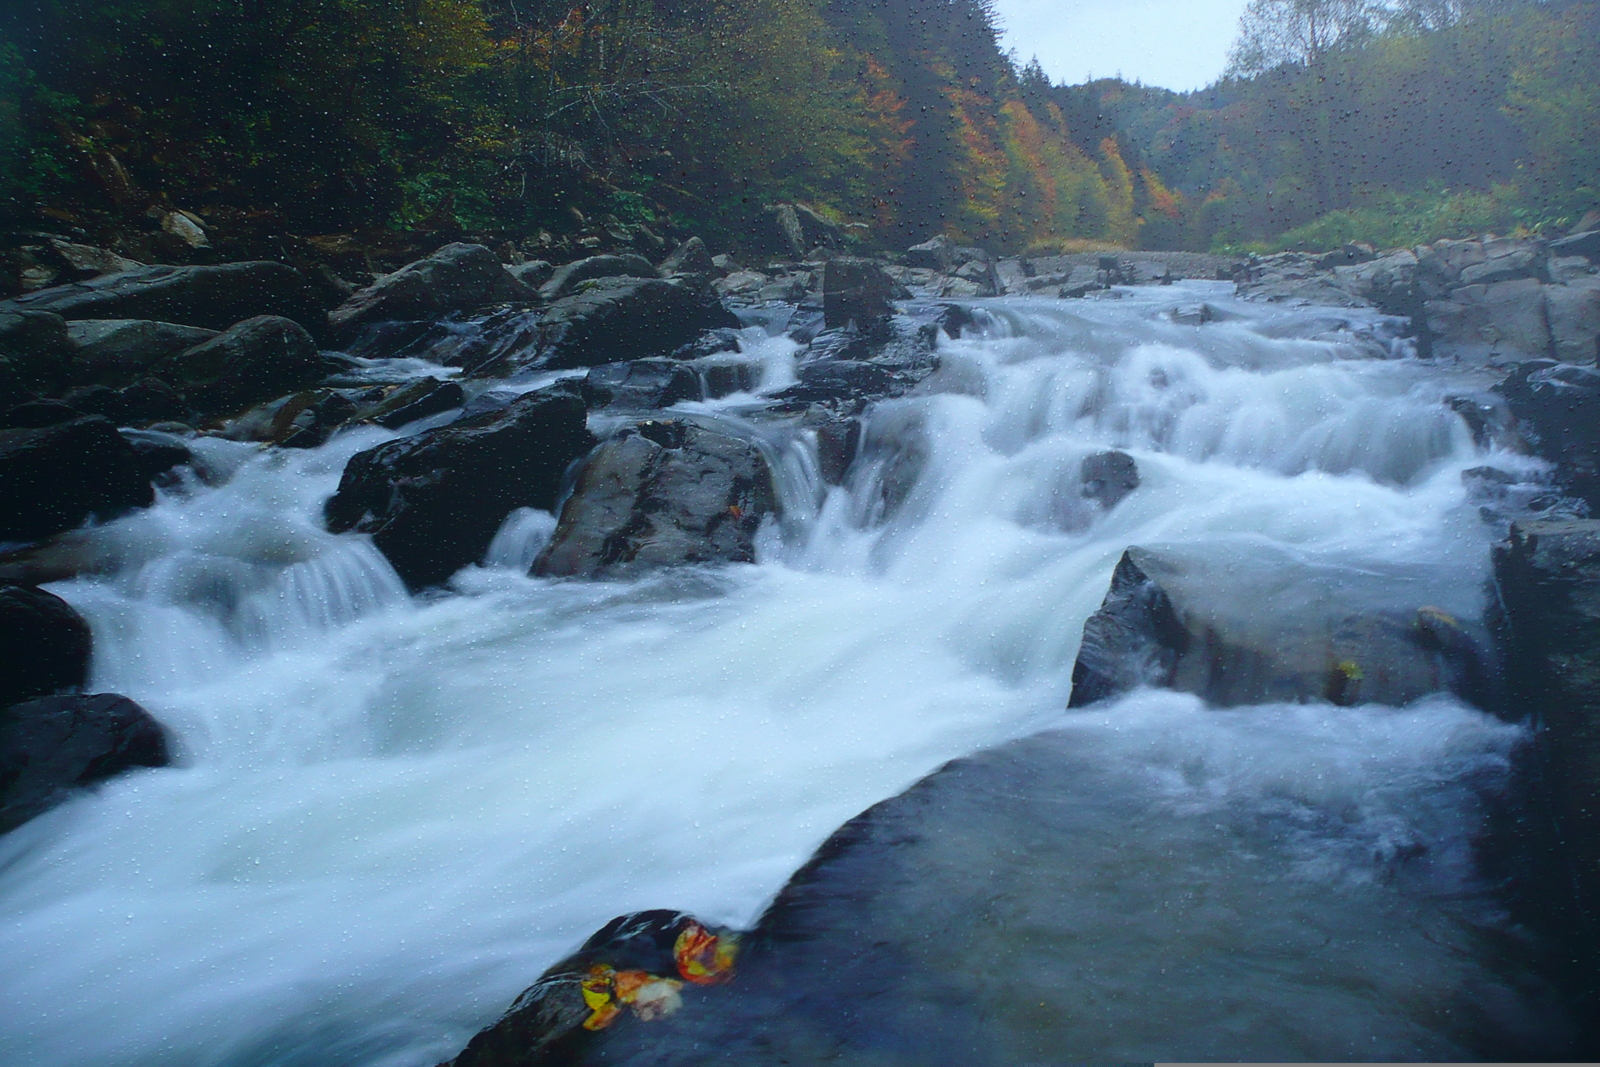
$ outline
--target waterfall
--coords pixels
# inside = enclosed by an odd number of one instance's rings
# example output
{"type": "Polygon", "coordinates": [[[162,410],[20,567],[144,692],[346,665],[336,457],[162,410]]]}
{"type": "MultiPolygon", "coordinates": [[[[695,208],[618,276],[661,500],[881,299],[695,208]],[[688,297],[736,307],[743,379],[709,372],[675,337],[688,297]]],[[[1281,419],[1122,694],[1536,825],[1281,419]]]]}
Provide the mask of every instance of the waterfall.
{"type": "MultiPolygon", "coordinates": [[[[524,576],[555,519],[526,509],[509,516],[483,562],[458,576],[449,595],[410,596],[365,537],[324,533],[319,512],[349,456],[394,434],[368,427],[304,453],[214,443],[231,477],[166,491],[154,508],[84,532],[102,566],[51,588],[88,616],[95,636],[92,689],[130,694],[168,726],[179,757],[173,768],[122,775],[0,839],[0,1060],[35,1065],[431,1065],[451,1056],[548,965],[613,916],[636,908],[677,907],[744,926],[839,824],[952,759],[1044,730],[1074,730],[1108,790],[1144,789],[1188,819],[1165,863],[1207,865],[1225,879],[1254,827],[1290,806],[1298,813],[1287,900],[1221,888],[1265,927],[1318,906],[1366,945],[1405,944],[1416,981],[1415,1004],[1342,992],[1406,1034],[1451,1026],[1430,1013],[1492,965],[1461,956],[1458,939],[1419,936],[1419,909],[1341,897],[1350,880],[1375,877],[1372,856],[1423,836],[1460,862],[1435,865],[1441,893],[1482,894],[1466,856],[1480,823],[1479,792],[1500,779],[1519,731],[1446,696],[1405,708],[1270,707],[1209,713],[1192,698],[1144,692],[1081,713],[1065,711],[1080,636],[1126,546],[1161,542],[1234,545],[1243,568],[1257,545],[1347,567],[1415,562],[1449,570],[1459,611],[1476,609],[1494,533],[1464,491],[1461,472],[1486,463],[1531,478],[1538,463],[1476,441],[1445,399],[1490,385],[1484,372],[1415,360],[1376,312],[1247,305],[1225,283],[1186,283],[1109,300],[987,302],[982,327],[940,344],[941,370],[914,393],[865,411],[861,453],[841,486],[823,485],[808,430],[751,416],[755,393],[682,407],[689,417],[721,419],[759,443],[774,470],[786,517],[759,545],[758,564],[663,572],[631,582],[548,581],[524,576]],[[1140,486],[1109,510],[1085,499],[1077,476],[1085,458],[1116,448],[1134,459],[1140,486]],[[1196,299],[1211,302],[1222,321],[1186,327],[1167,312],[1196,299]]],[[[794,381],[795,343],[751,328],[744,343],[767,392],[794,381]]],[[[1108,967],[1140,955],[1101,918],[1108,967]]],[[[1236,975],[1245,992],[1273,976],[1236,975]]]]}

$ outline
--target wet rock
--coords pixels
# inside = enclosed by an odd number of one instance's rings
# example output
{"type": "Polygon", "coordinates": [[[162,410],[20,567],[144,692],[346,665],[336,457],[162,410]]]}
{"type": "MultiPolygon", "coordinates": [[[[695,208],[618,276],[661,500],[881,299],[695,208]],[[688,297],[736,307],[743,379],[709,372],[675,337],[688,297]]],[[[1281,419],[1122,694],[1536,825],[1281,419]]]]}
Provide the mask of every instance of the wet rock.
{"type": "Polygon", "coordinates": [[[1440,240],[1431,245],[1417,248],[1417,281],[1423,296],[1429,299],[1442,298],[1451,290],[1463,284],[1462,277],[1464,271],[1485,263],[1484,243],[1474,240],[1440,240]]]}
{"type": "Polygon", "coordinates": [[[505,516],[520,506],[552,511],[561,479],[569,464],[592,447],[583,401],[572,389],[557,387],[528,393],[504,409],[381,445],[352,457],[324,513],[330,531],[367,533],[413,590],[442,582],[463,566],[481,559],[505,516]]]}
{"type": "Polygon", "coordinates": [[[623,277],[642,278],[657,278],[659,272],[642,256],[630,253],[621,255],[601,255],[584,258],[555,269],[550,278],[540,287],[539,296],[548,302],[572,295],[583,282],[605,278],[623,277]]]}
{"type": "Polygon", "coordinates": [[[1555,463],[1558,481],[1593,506],[1600,506],[1600,369],[1537,359],[1519,365],[1494,389],[1505,399],[1523,435],[1541,457],[1555,463]]]}
{"type": "Polygon", "coordinates": [[[738,329],[738,320],[719,303],[714,292],[683,280],[608,278],[592,282],[583,291],[552,303],[540,324],[539,345],[530,365],[551,369],[569,368],[666,355],[694,340],[704,331],[721,328],[738,329]]]}
{"type": "Polygon", "coordinates": [[[838,227],[812,209],[801,204],[782,203],[767,206],[763,213],[764,225],[758,228],[754,245],[763,251],[800,259],[819,246],[831,249],[843,248],[843,233],[838,227]]]}
{"type": "Polygon", "coordinates": [[[86,413],[63,402],[46,400],[28,402],[11,407],[0,416],[0,429],[35,429],[56,425],[81,417],[86,413]]]}
{"type": "Polygon", "coordinates": [[[772,394],[774,400],[806,404],[844,400],[871,400],[886,396],[895,390],[896,379],[889,370],[877,364],[853,359],[824,359],[803,364],[798,371],[799,382],[772,394]]]}
{"type": "Polygon", "coordinates": [[[411,320],[438,316],[449,312],[469,310],[503,302],[533,300],[534,293],[508,273],[494,253],[482,245],[455,243],[382,278],[353,296],[328,316],[334,327],[348,334],[357,326],[382,320],[411,320]]]}
{"type": "Polygon", "coordinates": [[[1092,500],[1105,509],[1111,509],[1141,484],[1136,462],[1124,452],[1109,451],[1090,455],[1083,460],[1080,470],[1083,497],[1092,500]]]}
{"type": "Polygon", "coordinates": [[[356,412],[353,417],[391,429],[396,429],[419,419],[442,413],[464,405],[466,397],[460,383],[425,376],[390,391],[383,399],[356,412]]]}
{"type": "Polygon", "coordinates": [[[672,359],[649,359],[601,365],[589,371],[583,382],[583,395],[590,407],[616,407],[637,410],[664,408],[681,401],[702,399],[699,377],[689,366],[672,359]]]}
{"type": "Polygon", "coordinates": [[[1317,262],[1320,269],[1331,270],[1340,267],[1367,263],[1376,257],[1376,253],[1372,245],[1361,242],[1351,242],[1321,256],[1317,262]]]}
{"type": "Polygon", "coordinates": [[[828,328],[843,328],[852,321],[864,330],[891,317],[895,309],[890,301],[898,287],[876,261],[836,256],[824,265],[822,285],[825,323],[828,328]]]}
{"type": "Polygon", "coordinates": [[[706,331],[694,340],[672,351],[671,358],[686,361],[699,359],[724,353],[737,352],[739,348],[740,332],[734,328],[723,327],[706,331]]]}
{"type": "Polygon", "coordinates": [[[1401,249],[1356,265],[1335,267],[1333,272],[1336,285],[1356,298],[1368,302],[1388,314],[1407,316],[1416,316],[1421,308],[1421,297],[1417,287],[1417,256],[1412,250],[1401,249]]]}
{"type": "Polygon", "coordinates": [[[710,258],[715,270],[708,272],[714,276],[724,277],[744,269],[732,257],[726,254],[720,254],[710,258]]]}
{"type": "Polygon", "coordinates": [[[1103,605],[1086,623],[1081,650],[1074,669],[1071,707],[1081,706],[1142,686],[1166,687],[1196,694],[1218,706],[1322,700],[1341,705],[1370,702],[1400,705],[1432,692],[1451,691],[1482,702],[1492,681],[1478,612],[1438,575],[1422,567],[1386,574],[1303,562],[1262,546],[1129,547],[1119,562],[1103,605]]]}
{"type": "Polygon", "coordinates": [[[0,584],[0,665],[0,707],[7,707],[21,701],[80,687],[87,682],[91,649],[90,626],[66,601],[42,589],[24,585],[0,584]]]}
{"type": "Polygon", "coordinates": [[[287,448],[316,448],[327,442],[338,429],[350,421],[357,414],[358,406],[355,400],[341,391],[323,389],[299,394],[278,407],[273,422],[270,440],[287,448]]]}
{"type": "Polygon", "coordinates": [[[927,241],[909,248],[905,254],[905,263],[908,267],[933,271],[939,274],[950,274],[958,262],[958,248],[953,240],[941,234],[934,237],[927,241]]]}
{"type": "Polygon", "coordinates": [[[145,265],[103,248],[56,239],[50,239],[46,246],[51,257],[61,269],[64,280],[81,281],[107,274],[136,269],[145,265]]]}
{"type": "Polygon", "coordinates": [[[180,465],[189,464],[194,461],[194,455],[182,438],[172,434],[158,431],[130,429],[121,429],[120,433],[133,449],[141,470],[147,478],[156,479],[180,465]]]}
{"type": "Polygon", "coordinates": [[[63,318],[53,313],[37,311],[0,310],[0,368],[0,374],[8,371],[14,379],[12,398],[20,390],[52,394],[65,387],[72,378],[72,359],[74,347],[63,318]]]}
{"type": "Polygon", "coordinates": [[[1600,360],[1600,278],[1580,280],[1570,285],[1553,285],[1544,287],[1545,311],[1551,338],[1552,356],[1562,361],[1572,363],[1594,363],[1600,360]]]}
{"type": "Polygon", "coordinates": [[[694,368],[698,373],[705,399],[719,399],[735,393],[755,391],[760,385],[763,377],[761,365],[752,361],[734,356],[719,358],[714,356],[704,358],[697,362],[694,368]]]}
{"type": "Polygon", "coordinates": [[[544,260],[530,260],[508,268],[508,272],[514,279],[531,290],[536,291],[550,279],[556,269],[554,265],[544,260]]]}
{"type": "Polygon", "coordinates": [[[830,417],[816,426],[817,447],[819,472],[825,484],[835,486],[842,485],[860,449],[863,431],[862,424],[858,418],[848,417],[844,418],[830,417]]]}
{"type": "Polygon", "coordinates": [[[139,380],[121,390],[119,394],[119,404],[124,420],[134,424],[185,418],[189,415],[189,407],[180,394],[169,384],[158,379],[146,377],[139,380]]]}
{"type": "Polygon", "coordinates": [[[1551,242],[1549,251],[1553,256],[1570,257],[1580,256],[1595,264],[1600,264],[1600,230],[1591,230],[1579,233],[1551,242]]]}
{"type": "Polygon", "coordinates": [[[715,291],[724,296],[748,296],[757,293],[769,283],[767,275],[753,270],[737,269],[711,282],[715,291]]]}
{"type": "Polygon", "coordinates": [[[148,369],[168,357],[217,337],[218,331],[163,322],[117,319],[112,320],[82,319],[67,324],[67,332],[74,346],[74,377],[79,382],[117,387],[126,385],[145,376],[148,369]]]}
{"type": "Polygon", "coordinates": [[[1546,253],[1541,241],[1497,238],[1483,241],[1483,261],[1465,266],[1460,275],[1461,285],[1488,285],[1500,282],[1529,278],[1545,280],[1544,262],[1546,253]]]}
{"type": "Polygon", "coordinates": [[[329,370],[309,332],[291,319],[274,316],[260,316],[238,323],[208,341],[168,358],[153,368],[153,374],[178,386],[191,405],[202,411],[217,412],[241,408],[271,397],[311,386],[325,377],[329,370]]]}
{"type": "Polygon", "coordinates": [[[1537,280],[1526,278],[1483,285],[1468,285],[1453,289],[1447,299],[1427,301],[1424,307],[1427,327],[1433,337],[1433,355],[1479,359],[1495,356],[1518,358],[1543,358],[1549,354],[1550,332],[1545,310],[1544,287],[1537,280]]]}
{"type": "Polygon", "coordinates": [[[680,244],[660,265],[659,273],[664,277],[679,273],[697,273],[711,276],[723,273],[718,267],[703,241],[697,236],[692,236],[680,244]]]}
{"type": "Polygon", "coordinates": [[[128,698],[113,694],[48,696],[14,704],[0,714],[0,834],[9,831],[70,797],[73,790],[91,785],[133,767],[163,767],[169,760],[166,738],[160,726],[145,710],[128,698]]]}
{"type": "Polygon", "coordinates": [[[646,422],[608,439],[585,460],[573,492],[563,507],[555,534],[533,568],[536,574],[554,577],[626,577],[656,567],[693,563],[754,561],[754,536],[763,518],[776,512],[774,489],[765,459],[754,444],[690,421],[646,422]]]}
{"type": "Polygon", "coordinates": [[[970,283],[975,288],[971,296],[980,297],[991,297],[1000,293],[1000,282],[992,264],[985,259],[974,258],[956,269],[954,278],[970,283]]]}
{"type": "Polygon", "coordinates": [[[1563,931],[1579,937],[1591,959],[1600,947],[1600,927],[1594,918],[1600,905],[1600,644],[1593,639],[1600,626],[1600,520],[1517,522],[1494,553],[1495,584],[1505,616],[1504,634],[1508,692],[1517,696],[1512,709],[1519,717],[1531,717],[1541,726],[1536,736],[1542,783],[1555,817],[1558,847],[1550,849],[1550,860],[1560,869],[1550,872],[1552,883],[1573,886],[1577,899],[1563,931]]]}
{"type": "Polygon", "coordinates": [[[657,1022],[676,1013],[706,987],[720,984],[733,974],[738,941],[730,931],[705,926],[689,915],[665,909],[627,914],[612,920],[587,940],[576,952],[547,969],[535,984],[524,991],[498,1021],[475,1036],[448,1067],[563,1067],[580,1061],[584,1051],[603,1039],[599,1035],[657,1022]]]}
{"type": "Polygon", "coordinates": [[[142,319],[219,330],[254,316],[273,315],[292,319],[315,334],[323,329],[328,319],[314,289],[298,271],[277,262],[257,261],[207,266],[150,266],[103,276],[87,281],[41,290],[0,304],[0,311],[47,311],[69,319],[142,319]]]}
{"type": "Polygon", "coordinates": [[[125,421],[125,411],[121,392],[104,385],[78,386],[68,391],[62,398],[63,403],[86,415],[99,415],[118,423],[125,421]]]}
{"type": "Polygon", "coordinates": [[[104,520],[153,502],[153,492],[130,445],[104,417],[90,416],[38,429],[15,429],[0,431],[0,499],[8,503],[0,512],[0,541],[32,541],[76,527],[92,516],[104,520]]]}

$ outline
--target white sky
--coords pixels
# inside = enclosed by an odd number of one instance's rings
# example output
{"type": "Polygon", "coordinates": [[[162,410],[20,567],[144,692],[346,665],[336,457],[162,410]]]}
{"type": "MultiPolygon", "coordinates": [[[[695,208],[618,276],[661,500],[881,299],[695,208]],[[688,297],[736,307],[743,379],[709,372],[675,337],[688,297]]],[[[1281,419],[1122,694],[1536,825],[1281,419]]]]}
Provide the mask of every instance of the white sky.
{"type": "Polygon", "coordinates": [[[1036,54],[1052,82],[1081,83],[1087,77],[1109,77],[1120,73],[1127,80],[1179,90],[1199,89],[1221,75],[1246,0],[997,0],[1003,32],[1002,48],[1015,49],[1023,64],[1036,54]]]}

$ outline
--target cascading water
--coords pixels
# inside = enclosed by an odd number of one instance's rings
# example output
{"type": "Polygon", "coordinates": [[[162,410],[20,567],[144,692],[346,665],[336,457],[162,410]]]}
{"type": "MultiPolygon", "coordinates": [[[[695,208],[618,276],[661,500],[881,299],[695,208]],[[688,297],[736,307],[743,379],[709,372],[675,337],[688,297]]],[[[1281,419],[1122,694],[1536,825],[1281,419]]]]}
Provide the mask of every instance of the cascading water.
{"type": "MultiPolygon", "coordinates": [[[[1374,953],[1339,972],[1341,1011],[1402,1019],[1389,1030],[1449,1029],[1428,1012],[1492,968],[1418,928],[1420,905],[1341,892],[1379,842],[1430,834],[1444,854],[1465,855],[1477,827],[1476,789],[1502,775],[1519,731],[1446,697],[1408,708],[1279,707],[1210,713],[1170,694],[1137,693],[1108,708],[1064,712],[1079,638],[1127,545],[1178,542],[1235,545],[1243,568],[1257,545],[1338,564],[1416,562],[1450,569],[1461,612],[1476,610],[1493,533],[1464,494],[1461,472],[1488,460],[1444,397],[1489,384],[1478,372],[1406,359],[1376,314],[1242,305],[1221,284],[1190,283],[1099,302],[992,301],[985,328],[941,345],[942,368],[916,395],[875,406],[847,485],[824,492],[803,437],[737,420],[748,394],[684,410],[734,423],[765,442],[789,514],[753,566],[665,572],[634,582],[550,582],[523,576],[554,521],[533,511],[511,515],[483,565],[458,574],[453,595],[410,597],[367,540],[324,533],[318,518],[347,458],[390,434],[360,429],[308,453],[201,442],[226,481],[168,492],[154,508],[81,535],[101,564],[95,574],[52,586],[93,623],[93,690],[129,694],[165,723],[180,755],[174,768],[124,775],[0,839],[0,1061],[33,1064],[432,1064],[451,1056],[549,963],[617,913],[662,906],[745,925],[834,827],[949,759],[1049,728],[1077,734],[1108,820],[1124,817],[1113,793],[1152,788],[1187,821],[1164,863],[1241,880],[1234,827],[1293,805],[1307,812],[1293,844],[1294,892],[1220,885],[1270,924],[1285,911],[1338,900],[1326,913],[1374,953]],[[1082,458],[1114,446],[1135,457],[1142,485],[1104,514],[1079,494],[1082,458]],[[1402,943],[1415,955],[1415,1008],[1348,976],[1391,965],[1379,947],[1402,943]],[[1162,310],[1200,298],[1228,314],[1200,328],[1175,324],[1162,310]]],[[[792,380],[793,343],[748,332],[770,388],[792,380]]],[[[1457,895],[1480,892],[1465,860],[1437,873],[1457,895]]],[[[1280,975],[1235,975],[1242,993],[1298,978],[1290,955],[1280,975]]],[[[1109,964],[1149,952],[1106,937],[1109,964]]],[[[1534,474],[1533,460],[1496,452],[1497,467],[1534,474]]],[[[1199,1048],[1226,1051],[1198,1018],[1199,1048]]]]}

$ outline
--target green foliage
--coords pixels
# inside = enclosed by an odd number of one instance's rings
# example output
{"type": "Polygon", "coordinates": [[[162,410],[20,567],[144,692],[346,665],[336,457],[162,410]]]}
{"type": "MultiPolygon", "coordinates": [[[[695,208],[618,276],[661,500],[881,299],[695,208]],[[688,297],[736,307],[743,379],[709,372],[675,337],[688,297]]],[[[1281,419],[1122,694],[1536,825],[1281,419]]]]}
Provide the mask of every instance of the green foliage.
{"type": "Polygon", "coordinates": [[[1299,250],[1324,251],[1352,242],[1365,242],[1379,249],[1413,246],[1448,238],[1466,238],[1489,232],[1505,233],[1517,228],[1517,189],[1499,185],[1491,192],[1434,190],[1418,193],[1388,192],[1375,197],[1369,204],[1328,213],[1308,224],[1294,228],[1263,245],[1269,251],[1299,250]]]}

